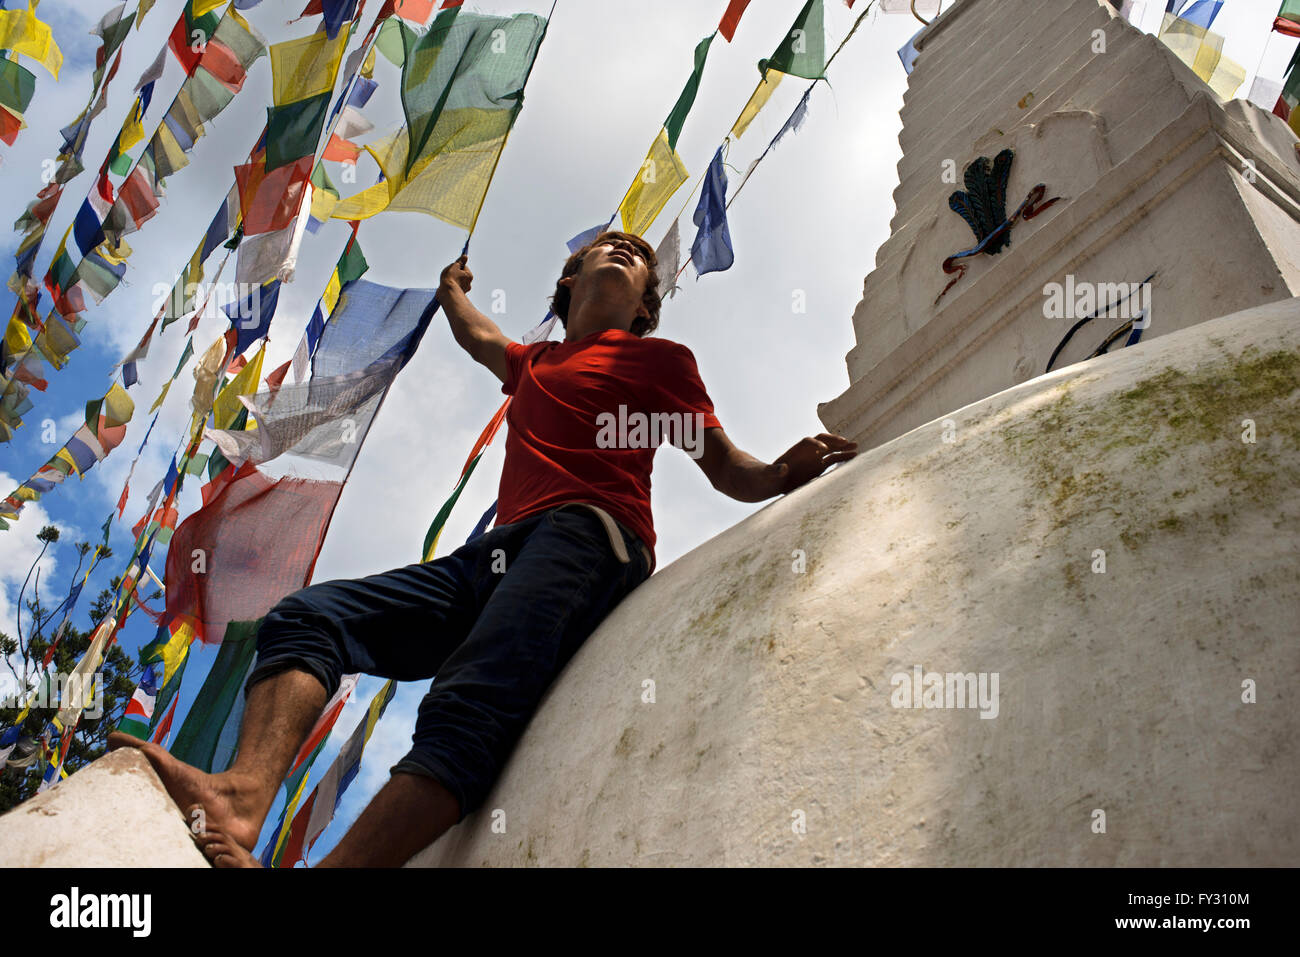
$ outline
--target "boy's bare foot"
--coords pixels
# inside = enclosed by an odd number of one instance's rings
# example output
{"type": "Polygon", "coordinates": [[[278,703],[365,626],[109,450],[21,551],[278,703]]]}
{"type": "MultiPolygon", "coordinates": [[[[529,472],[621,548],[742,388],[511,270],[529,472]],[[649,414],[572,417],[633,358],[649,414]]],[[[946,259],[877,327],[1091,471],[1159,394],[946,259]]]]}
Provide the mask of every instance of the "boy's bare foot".
{"type": "MultiPolygon", "coordinates": [[[[114,732],[107,737],[107,747],[112,750],[122,747],[134,747],[141,751],[157,773],[168,793],[179,808],[190,809],[200,805],[205,818],[203,828],[210,832],[217,830],[242,849],[251,850],[255,844],[268,808],[258,806],[255,787],[232,773],[208,774],[180,761],[157,744],[142,741],[130,735],[114,732]]],[[[186,825],[194,824],[194,819],[187,816],[186,825]]]]}
{"type": "MultiPolygon", "coordinates": [[[[209,821],[205,830],[193,834],[193,838],[200,849],[215,868],[262,868],[261,863],[247,850],[230,837],[222,827],[209,821]]],[[[206,813],[206,809],[194,804],[186,813],[192,819],[206,813]]]]}

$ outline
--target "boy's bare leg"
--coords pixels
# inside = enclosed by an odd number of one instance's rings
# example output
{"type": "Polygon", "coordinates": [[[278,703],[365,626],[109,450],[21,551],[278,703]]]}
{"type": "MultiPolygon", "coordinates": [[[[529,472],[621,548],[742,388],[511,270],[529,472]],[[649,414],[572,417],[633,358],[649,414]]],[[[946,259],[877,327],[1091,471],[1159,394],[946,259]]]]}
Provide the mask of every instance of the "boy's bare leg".
{"type": "Polygon", "coordinates": [[[438,838],[460,819],[459,802],[444,786],[432,778],[410,773],[395,773],[391,777],[336,846],[317,866],[322,867],[399,867],[438,838]]]}
{"type": "Polygon", "coordinates": [[[327,700],[326,689],[316,677],[305,670],[290,669],[272,675],[256,683],[248,693],[236,761],[228,771],[212,775],[181,762],[158,745],[115,732],[108,737],[108,748],[135,747],[144,753],[178,807],[187,813],[196,805],[202,806],[206,827],[218,826],[223,834],[239,846],[251,851],[291,762],[309,734],[327,700]]]}

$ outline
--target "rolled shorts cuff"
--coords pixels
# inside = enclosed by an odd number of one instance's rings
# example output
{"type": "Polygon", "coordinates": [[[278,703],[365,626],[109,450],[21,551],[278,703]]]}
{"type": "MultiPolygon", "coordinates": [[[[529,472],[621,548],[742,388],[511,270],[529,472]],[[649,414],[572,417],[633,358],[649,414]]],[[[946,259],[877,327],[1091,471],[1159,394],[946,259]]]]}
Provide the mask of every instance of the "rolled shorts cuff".
{"type": "Polygon", "coordinates": [[[477,808],[470,808],[464,789],[441,761],[432,755],[413,750],[390,769],[390,774],[405,773],[431,778],[447,789],[457,801],[459,809],[458,824],[477,808]]]}
{"type": "Polygon", "coordinates": [[[328,670],[319,662],[304,658],[290,655],[271,657],[259,662],[250,673],[244,685],[245,697],[253,685],[257,682],[286,670],[295,669],[307,671],[319,680],[326,690],[327,696],[332,697],[338,689],[339,679],[329,674],[328,670]]]}

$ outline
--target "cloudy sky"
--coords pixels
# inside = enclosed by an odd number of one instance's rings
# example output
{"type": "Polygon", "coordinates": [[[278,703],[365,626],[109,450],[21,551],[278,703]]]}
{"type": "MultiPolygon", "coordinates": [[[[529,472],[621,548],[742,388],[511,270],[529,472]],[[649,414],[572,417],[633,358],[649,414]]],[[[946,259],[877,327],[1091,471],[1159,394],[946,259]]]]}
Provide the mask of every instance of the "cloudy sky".
{"type": "MultiPolygon", "coordinates": [[[[688,269],[678,296],[665,302],[658,335],[690,346],[723,426],[736,444],[767,462],[804,437],[822,431],[815,407],[848,387],[844,356],[853,343],[850,319],[893,211],[901,101],[907,80],[896,53],[918,27],[910,16],[870,14],[811,98],[808,122],[769,155],[729,212],[736,266],[698,280],[688,269]]],[[[500,289],[506,312],[492,316],[509,336],[519,339],[542,318],[571,237],[613,214],[689,74],[695,43],[713,31],[727,0],[657,0],[653,3],[560,0],[527,89],[526,104],[507,146],[470,247],[475,302],[486,312],[500,289]]],[[[333,519],[313,580],[362,577],[419,560],[424,530],[453,487],[472,444],[503,398],[496,378],[460,351],[440,316],[383,405],[333,519]]],[[[0,450],[0,481],[6,494],[50,457],[83,420],[84,404],[109,388],[112,366],[136,344],[151,319],[158,286],[171,287],[262,128],[271,90],[269,61],[257,62],[243,90],[192,151],[190,166],[171,177],[160,214],[129,239],[134,250],[125,284],[88,313],[81,347],[35,403],[15,441],[0,450]],[[41,442],[45,421],[53,421],[54,443],[41,442]]],[[[0,629],[12,635],[19,588],[39,547],[34,534],[52,521],[64,536],[42,563],[42,592],[57,605],[77,562],[71,543],[94,538],[114,505],[151,417],[145,413],[185,347],[184,322],[156,337],[131,394],[138,408],[124,444],[79,482],[74,478],[33,506],[0,539],[0,629]]],[[[97,40],[87,31],[114,4],[103,0],[47,0],[39,7],[67,58],[58,84],[36,65],[37,92],[15,147],[0,147],[0,223],[12,223],[41,186],[41,169],[62,142],[57,132],[86,106],[97,40]]],[[[683,210],[683,246],[691,242],[692,190],[756,85],[758,60],[773,53],[803,0],[753,0],[731,45],[715,38],[697,100],[677,147],[693,177],[645,235],[655,245],[683,210]]],[[[653,504],[660,568],[758,509],[720,496],[688,456],[667,446],[656,458],[653,504]]],[[[465,233],[419,213],[386,213],[363,223],[358,237],[371,267],[366,279],[394,287],[435,288],[439,272],[461,249],[465,233]]],[[[177,380],[135,471],[124,519],[112,529],[115,556],[95,574],[78,611],[123,568],[149,490],[162,475],[187,426],[192,377],[187,369],[177,380]]],[[[346,239],[347,226],[337,222],[306,238],[296,279],[282,291],[264,370],[290,359],[346,239]]],[[[428,684],[403,685],[368,747],[364,767],[312,858],[323,856],[409,747],[416,707],[428,684]]],[[[160,49],[181,7],[180,0],[160,0],[125,45],[121,70],[85,147],[86,166],[97,169],[133,101],[132,86],[160,49]]],[[[1279,74],[1291,47],[1276,39],[1264,50],[1274,0],[1230,0],[1216,26],[1227,34],[1226,54],[1253,73],[1279,74]]],[[[502,460],[503,434],[483,460],[444,531],[442,553],[460,544],[496,495],[502,460]]],[[[808,84],[788,80],[728,156],[731,189],[783,124],[808,84]]],[[[266,0],[246,15],[271,43],[311,33],[314,22],[290,23],[305,0],[266,0]]],[[[397,69],[380,58],[378,91],[365,111],[379,137],[401,123],[397,69]]],[[[68,186],[36,264],[40,276],[91,183],[86,173],[68,186]]],[[[382,682],[366,677],[358,687],[312,777],[320,776],[382,682]]],[[[837,46],[858,15],[838,0],[826,0],[827,50],[837,46]]],[[[465,9],[500,15],[549,11],[549,1],[470,0],[465,9]]],[[[151,132],[181,84],[175,60],[157,86],[145,129],[151,132]]],[[[193,339],[199,353],[228,326],[215,312],[202,321],[193,339]]],[[[183,694],[192,699],[213,653],[196,649],[183,694]]],[[[129,652],[153,635],[138,614],[121,635],[129,652]]],[[[1163,5],[1150,0],[1135,13],[1143,28],[1157,29],[1163,5]]],[[[199,507],[198,482],[191,480],[180,497],[182,516],[199,507]]],[[[373,181],[374,169],[363,159],[356,189],[373,181]]],[[[7,263],[19,236],[9,232],[0,242],[7,263]]],[[[371,0],[357,43],[380,5],[371,0]]]]}

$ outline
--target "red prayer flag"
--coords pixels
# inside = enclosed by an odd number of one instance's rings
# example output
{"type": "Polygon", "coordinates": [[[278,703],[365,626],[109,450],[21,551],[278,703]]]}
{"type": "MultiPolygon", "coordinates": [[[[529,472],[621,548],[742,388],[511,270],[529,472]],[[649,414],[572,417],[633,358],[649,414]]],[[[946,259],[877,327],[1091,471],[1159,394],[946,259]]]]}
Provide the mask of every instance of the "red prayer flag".
{"type": "Polygon", "coordinates": [[[0,106],[0,140],[10,146],[14,145],[17,135],[21,131],[23,120],[21,116],[15,114],[6,107],[0,106]]]}
{"type": "Polygon", "coordinates": [[[732,0],[723,16],[718,29],[729,43],[733,40],[736,28],[750,1],[751,0],[732,0]]]}
{"type": "Polygon", "coordinates": [[[159,208],[159,201],[143,169],[137,167],[120,187],[118,193],[118,198],[137,229],[154,216],[159,208]]]}
{"type": "Polygon", "coordinates": [[[1277,32],[1290,37],[1300,37],[1300,23],[1283,17],[1276,17],[1272,29],[1277,32]]]}
{"type": "Polygon", "coordinates": [[[360,147],[349,141],[342,139],[336,134],[332,134],[329,141],[322,155],[322,159],[355,165],[361,151],[360,147]]]}
{"type": "Polygon", "coordinates": [[[193,48],[192,39],[187,33],[186,16],[182,15],[178,20],[169,37],[168,44],[173,53],[184,69],[187,76],[193,76],[194,72],[203,56],[203,48],[200,44],[198,51],[193,48]]]}
{"type": "Polygon", "coordinates": [[[246,79],[246,71],[232,50],[224,44],[214,39],[209,41],[201,65],[230,92],[239,93],[246,79]]]}
{"type": "Polygon", "coordinates": [[[252,620],[267,614],[282,598],[304,587],[309,580],[329,520],[343,487],[341,483],[284,477],[272,480],[250,463],[246,463],[219,493],[177,527],[168,548],[166,568],[168,618],[192,618],[197,636],[206,643],[219,643],[230,620],[252,620]]]}
{"type": "Polygon", "coordinates": [[[396,15],[405,19],[420,23],[422,25],[427,21],[434,5],[435,0],[396,0],[394,8],[396,15]]]}
{"type": "Polygon", "coordinates": [[[251,236],[286,228],[296,219],[315,160],[314,154],[309,154],[292,163],[266,173],[264,162],[256,161],[236,167],[235,171],[243,216],[244,236],[251,236]]]}

